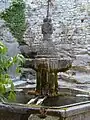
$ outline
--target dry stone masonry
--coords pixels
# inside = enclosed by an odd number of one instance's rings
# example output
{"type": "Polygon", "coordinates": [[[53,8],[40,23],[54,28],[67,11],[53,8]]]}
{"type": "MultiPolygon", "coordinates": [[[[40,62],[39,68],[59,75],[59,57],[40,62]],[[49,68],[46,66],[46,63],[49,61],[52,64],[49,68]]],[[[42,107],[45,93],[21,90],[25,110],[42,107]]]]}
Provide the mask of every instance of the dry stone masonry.
{"type": "MultiPolygon", "coordinates": [[[[89,17],[90,7],[90,0],[71,0],[73,1],[67,0],[55,0],[53,3],[52,9],[50,11],[50,15],[52,19],[53,27],[54,32],[53,33],[52,38],[59,55],[62,57],[76,57],[76,60],[74,61],[74,65],[88,65],[89,58],[90,58],[88,54],[89,54],[89,40],[90,36],[89,29],[90,21],[89,23],[90,15],[89,17]],[[79,62],[78,60],[79,58],[79,62]]],[[[35,50],[40,42],[41,42],[43,36],[42,36],[40,27],[42,23],[42,19],[45,18],[46,13],[46,9],[47,5],[45,0],[41,1],[43,0],[31,1],[27,0],[26,2],[27,6],[26,15],[26,19],[31,28],[32,32],[35,33],[35,38],[32,46],[34,46],[35,50]]]]}

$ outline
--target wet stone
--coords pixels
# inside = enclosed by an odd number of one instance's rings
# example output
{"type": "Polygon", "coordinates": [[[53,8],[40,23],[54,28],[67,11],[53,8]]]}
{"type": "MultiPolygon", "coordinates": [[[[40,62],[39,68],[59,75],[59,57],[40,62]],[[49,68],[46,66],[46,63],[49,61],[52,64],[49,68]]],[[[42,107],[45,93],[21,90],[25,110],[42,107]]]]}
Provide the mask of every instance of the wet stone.
{"type": "Polygon", "coordinates": [[[35,114],[31,114],[28,119],[29,120],[59,120],[59,117],[50,116],[46,116],[46,118],[40,118],[40,115],[39,114],[33,115],[35,114]]]}

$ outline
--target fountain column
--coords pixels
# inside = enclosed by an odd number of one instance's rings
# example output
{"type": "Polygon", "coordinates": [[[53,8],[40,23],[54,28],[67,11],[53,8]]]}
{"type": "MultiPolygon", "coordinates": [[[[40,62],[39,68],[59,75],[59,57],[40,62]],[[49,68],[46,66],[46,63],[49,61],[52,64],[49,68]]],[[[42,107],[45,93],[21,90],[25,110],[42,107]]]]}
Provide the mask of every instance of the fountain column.
{"type": "Polygon", "coordinates": [[[53,96],[57,95],[58,91],[58,79],[57,74],[58,72],[62,72],[68,70],[71,66],[71,62],[72,64],[71,60],[69,60],[66,58],[63,59],[59,57],[55,48],[55,46],[53,42],[51,37],[52,37],[53,30],[52,23],[51,19],[47,17],[43,20],[42,29],[43,38],[42,41],[39,46],[37,53],[37,55],[35,59],[35,64],[37,79],[36,89],[36,93],[40,94],[41,95],[46,95],[53,96]]]}
{"type": "MultiPolygon", "coordinates": [[[[52,96],[53,94],[53,96],[57,94],[58,92],[58,84],[57,73],[57,69],[53,68],[53,66],[51,66],[50,61],[51,58],[38,58],[37,61],[37,81],[36,90],[39,94],[44,95],[48,95],[52,96]]],[[[54,61],[53,64],[54,66],[54,61]]]]}
{"type": "Polygon", "coordinates": [[[53,61],[51,65],[50,63],[52,59],[52,58],[56,56],[55,48],[52,41],[51,36],[53,32],[53,30],[51,20],[50,18],[45,18],[43,21],[42,27],[42,31],[43,37],[42,43],[38,52],[38,54],[36,60],[37,78],[37,82],[36,91],[40,93],[42,95],[52,94],[56,94],[57,92],[58,83],[57,80],[57,71],[54,66],[56,66],[53,64],[55,64],[53,61]]]}

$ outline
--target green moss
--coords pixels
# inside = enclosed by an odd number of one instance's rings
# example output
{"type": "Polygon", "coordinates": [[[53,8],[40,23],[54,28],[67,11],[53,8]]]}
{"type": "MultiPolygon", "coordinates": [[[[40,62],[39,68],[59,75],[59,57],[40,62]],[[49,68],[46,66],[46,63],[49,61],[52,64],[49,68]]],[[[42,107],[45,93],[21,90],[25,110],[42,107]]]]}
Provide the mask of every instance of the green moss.
{"type": "Polygon", "coordinates": [[[36,90],[39,91],[40,89],[40,93],[44,95],[48,94],[48,95],[52,96],[56,96],[58,92],[58,87],[57,74],[57,70],[51,69],[52,68],[48,69],[48,67],[47,63],[40,63],[37,67],[37,81],[36,90]]]}
{"type": "Polygon", "coordinates": [[[36,83],[36,90],[39,91],[40,91],[41,87],[40,74],[40,72],[36,72],[36,80],[37,78],[36,83]]]}
{"type": "Polygon", "coordinates": [[[17,39],[20,44],[24,43],[23,42],[23,35],[26,29],[25,16],[25,2],[24,4],[23,0],[16,0],[18,1],[13,1],[11,6],[3,12],[0,14],[0,17],[6,21],[6,25],[9,27],[11,32],[16,39],[17,39]]]}
{"type": "Polygon", "coordinates": [[[67,66],[66,68],[62,68],[57,71],[59,72],[65,72],[71,68],[72,68],[72,65],[67,66]]]}
{"type": "Polygon", "coordinates": [[[71,70],[73,70],[81,72],[89,72],[90,71],[87,67],[83,66],[72,66],[71,70]]]}
{"type": "Polygon", "coordinates": [[[58,75],[57,74],[59,71],[64,72],[71,68],[71,65],[70,65],[65,68],[59,69],[60,70],[56,69],[48,68],[48,67],[47,63],[40,63],[37,67],[37,85],[36,89],[37,91],[40,90],[41,92],[40,91],[41,95],[43,92],[44,95],[47,94],[50,96],[58,96],[58,75]]]}

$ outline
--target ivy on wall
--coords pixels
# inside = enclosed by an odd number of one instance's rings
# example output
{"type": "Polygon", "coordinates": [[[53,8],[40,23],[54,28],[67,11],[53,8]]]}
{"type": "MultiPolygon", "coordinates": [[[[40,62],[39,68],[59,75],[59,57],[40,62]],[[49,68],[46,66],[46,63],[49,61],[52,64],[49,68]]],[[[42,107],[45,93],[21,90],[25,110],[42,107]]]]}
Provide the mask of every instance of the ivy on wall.
{"type": "Polygon", "coordinates": [[[19,44],[23,44],[23,35],[26,29],[25,16],[25,4],[23,0],[12,0],[12,5],[10,7],[0,14],[1,18],[5,20],[6,21],[6,25],[9,27],[12,34],[17,40],[19,43],[19,44]]]}

